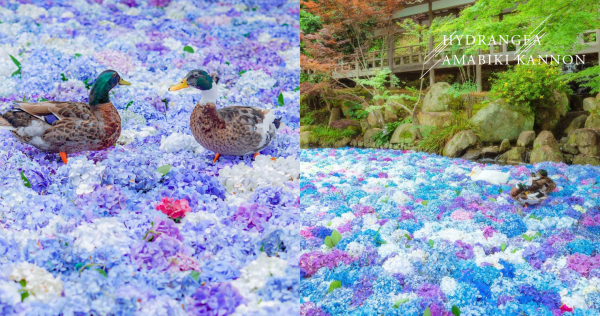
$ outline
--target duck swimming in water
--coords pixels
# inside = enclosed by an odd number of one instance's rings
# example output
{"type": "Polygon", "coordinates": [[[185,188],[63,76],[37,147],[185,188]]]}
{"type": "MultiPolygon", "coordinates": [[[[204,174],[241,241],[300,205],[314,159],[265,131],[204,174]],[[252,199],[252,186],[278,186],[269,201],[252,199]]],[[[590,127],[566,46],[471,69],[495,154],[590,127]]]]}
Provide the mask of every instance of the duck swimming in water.
{"type": "Polygon", "coordinates": [[[120,135],[121,129],[121,119],[117,110],[109,100],[109,91],[117,85],[131,85],[127,81],[123,80],[116,71],[106,70],[98,76],[90,91],[89,102],[49,101],[34,103],[15,101],[15,108],[0,116],[0,129],[10,130],[16,139],[46,152],[59,153],[62,160],[66,165],[68,154],[84,151],[99,151],[114,145],[120,135]]]}
{"type": "Polygon", "coordinates": [[[197,142],[205,148],[216,153],[213,163],[217,161],[220,155],[230,155],[239,156],[254,154],[255,157],[275,139],[277,131],[280,125],[280,118],[276,118],[272,110],[246,106],[230,106],[216,110],[216,103],[218,96],[218,89],[216,76],[212,76],[203,70],[191,70],[181,82],[169,88],[169,92],[191,87],[202,90],[202,98],[196,105],[190,117],[190,127],[197,142]]]}

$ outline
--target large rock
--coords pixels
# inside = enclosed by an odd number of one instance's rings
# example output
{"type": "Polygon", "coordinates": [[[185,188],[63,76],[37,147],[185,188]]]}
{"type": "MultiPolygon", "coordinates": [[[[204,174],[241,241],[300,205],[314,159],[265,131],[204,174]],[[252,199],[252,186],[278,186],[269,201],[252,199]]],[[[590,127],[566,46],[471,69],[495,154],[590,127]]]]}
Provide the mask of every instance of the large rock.
{"type": "Polygon", "coordinates": [[[312,132],[308,131],[306,131],[300,133],[300,145],[305,146],[309,144],[310,143],[310,139],[312,132]]]}
{"type": "Polygon", "coordinates": [[[385,123],[390,123],[395,122],[399,120],[398,113],[400,112],[401,108],[400,106],[396,105],[388,105],[384,107],[384,110],[383,115],[385,123]]]}
{"type": "Polygon", "coordinates": [[[600,166],[600,158],[596,157],[580,155],[573,157],[572,163],[574,164],[581,165],[587,165],[600,166]]]}
{"type": "Polygon", "coordinates": [[[583,109],[584,111],[588,111],[597,109],[597,105],[596,98],[590,97],[583,99],[583,109]]]}
{"type": "Polygon", "coordinates": [[[334,142],[333,144],[333,148],[339,148],[346,147],[351,141],[352,140],[348,137],[345,137],[339,140],[334,142]]]}
{"type": "Polygon", "coordinates": [[[379,128],[374,128],[370,129],[365,132],[363,142],[364,140],[364,147],[367,148],[374,148],[376,147],[376,143],[375,142],[372,138],[374,135],[381,131],[381,129],[379,128]]]}
{"type": "Polygon", "coordinates": [[[383,115],[381,111],[382,110],[377,109],[372,111],[368,114],[367,119],[368,124],[372,127],[382,127],[385,123],[383,115]]]}
{"type": "Polygon", "coordinates": [[[334,122],[340,120],[342,117],[342,110],[338,107],[333,107],[330,112],[330,114],[329,125],[330,125],[334,122]]]}
{"type": "Polygon", "coordinates": [[[475,116],[471,119],[473,123],[479,125],[481,132],[481,141],[486,142],[499,142],[505,139],[514,140],[524,131],[529,131],[533,129],[534,123],[534,115],[525,115],[510,108],[502,98],[492,102],[487,106],[477,112],[475,116]]]}
{"type": "Polygon", "coordinates": [[[444,82],[438,82],[431,86],[429,90],[424,97],[422,111],[427,112],[442,112],[447,111],[449,107],[448,104],[454,99],[449,95],[445,92],[451,87],[448,83],[444,82]]]}
{"type": "Polygon", "coordinates": [[[417,137],[416,128],[415,130],[414,124],[408,123],[406,124],[402,124],[396,128],[390,139],[390,144],[397,144],[401,143],[410,144],[414,143],[417,137]]]}
{"type": "Polygon", "coordinates": [[[517,141],[517,146],[523,147],[527,147],[533,144],[533,143],[535,139],[535,132],[533,131],[524,131],[520,133],[520,134],[517,141]]]}
{"type": "Polygon", "coordinates": [[[562,162],[563,158],[562,152],[560,151],[558,143],[550,131],[542,131],[535,140],[534,143],[530,158],[530,163],[537,163],[545,161],[562,162]]]}
{"type": "Polygon", "coordinates": [[[555,99],[548,101],[553,103],[546,108],[539,108],[537,115],[537,127],[541,130],[551,130],[555,128],[559,123],[561,118],[566,114],[568,107],[568,103],[569,99],[565,93],[554,92],[555,99]]]}
{"type": "Polygon", "coordinates": [[[588,117],[588,116],[584,114],[579,116],[574,119],[573,120],[565,130],[564,133],[565,136],[569,135],[570,133],[584,126],[588,117]]]}
{"type": "Polygon", "coordinates": [[[526,159],[527,153],[527,149],[524,147],[515,147],[508,151],[498,157],[498,161],[502,162],[519,163],[527,162],[526,159]]]}
{"type": "Polygon", "coordinates": [[[477,140],[476,134],[472,131],[468,130],[464,130],[459,132],[450,139],[443,149],[443,155],[449,157],[457,157],[461,155],[470,147],[476,144],[477,140]]]}
{"type": "Polygon", "coordinates": [[[577,149],[579,153],[581,153],[587,156],[596,156],[598,153],[598,134],[594,130],[590,129],[578,129],[569,135],[569,138],[567,144],[577,149]]]}
{"type": "Polygon", "coordinates": [[[585,128],[589,128],[600,129],[600,115],[595,111],[593,111],[587,118],[585,122],[585,128]]]}
{"type": "Polygon", "coordinates": [[[443,127],[445,123],[449,123],[452,119],[452,112],[420,112],[418,115],[419,124],[423,126],[428,126],[443,127]]]}
{"type": "Polygon", "coordinates": [[[503,153],[504,152],[508,151],[511,148],[510,141],[506,139],[502,141],[499,147],[499,152],[503,153]]]}

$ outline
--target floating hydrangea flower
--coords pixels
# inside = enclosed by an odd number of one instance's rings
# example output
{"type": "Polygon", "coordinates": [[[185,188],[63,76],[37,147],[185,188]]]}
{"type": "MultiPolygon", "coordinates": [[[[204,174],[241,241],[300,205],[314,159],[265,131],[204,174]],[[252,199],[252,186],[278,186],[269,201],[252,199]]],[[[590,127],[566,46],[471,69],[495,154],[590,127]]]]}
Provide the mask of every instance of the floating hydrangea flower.
{"type": "Polygon", "coordinates": [[[187,150],[191,151],[195,153],[200,153],[206,150],[197,142],[193,136],[185,134],[179,133],[174,133],[166,137],[161,138],[160,149],[166,152],[170,153],[177,152],[183,150],[187,150]]]}
{"type": "Polygon", "coordinates": [[[14,281],[19,282],[24,281],[25,285],[22,289],[26,290],[29,296],[27,297],[28,301],[33,300],[38,300],[48,302],[61,296],[64,284],[59,278],[56,278],[45,269],[33,264],[26,262],[21,262],[13,268],[9,278],[14,281]]]}
{"type": "Polygon", "coordinates": [[[167,197],[162,197],[161,202],[156,205],[156,210],[160,211],[169,217],[174,220],[179,221],[185,216],[185,214],[191,211],[188,201],[184,199],[179,200],[175,200],[167,197]]]}
{"type": "Polygon", "coordinates": [[[234,312],[236,307],[242,303],[243,299],[236,288],[227,283],[222,283],[218,284],[207,284],[199,287],[192,296],[191,305],[191,311],[194,315],[207,316],[214,316],[229,315],[234,312]]]}

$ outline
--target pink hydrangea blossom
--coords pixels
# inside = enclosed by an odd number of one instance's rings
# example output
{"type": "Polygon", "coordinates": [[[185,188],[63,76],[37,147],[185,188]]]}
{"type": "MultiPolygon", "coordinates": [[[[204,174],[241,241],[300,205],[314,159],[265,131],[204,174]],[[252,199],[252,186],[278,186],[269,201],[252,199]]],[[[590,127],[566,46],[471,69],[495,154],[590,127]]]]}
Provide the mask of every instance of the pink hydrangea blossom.
{"type": "Polygon", "coordinates": [[[473,218],[473,213],[460,209],[455,211],[451,214],[451,218],[454,220],[458,221],[462,221],[469,220],[473,218]]]}
{"type": "Polygon", "coordinates": [[[190,207],[187,200],[183,199],[179,200],[175,200],[164,196],[160,203],[156,205],[156,210],[160,211],[176,221],[182,219],[185,215],[187,213],[191,211],[190,207]]]}

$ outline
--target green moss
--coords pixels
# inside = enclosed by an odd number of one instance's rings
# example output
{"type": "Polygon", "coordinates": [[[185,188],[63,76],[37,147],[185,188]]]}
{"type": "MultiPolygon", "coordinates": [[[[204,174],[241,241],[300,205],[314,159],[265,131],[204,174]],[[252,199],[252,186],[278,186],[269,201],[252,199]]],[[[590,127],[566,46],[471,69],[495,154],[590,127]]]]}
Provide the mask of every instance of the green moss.
{"type": "Polygon", "coordinates": [[[459,116],[454,116],[450,122],[441,127],[431,127],[421,130],[424,138],[419,141],[418,145],[418,149],[426,152],[442,154],[446,143],[459,132],[465,130],[472,130],[479,138],[480,134],[479,128],[475,125],[463,115],[459,116]]]}
{"type": "Polygon", "coordinates": [[[351,126],[345,129],[341,130],[337,130],[330,128],[326,126],[317,126],[311,130],[310,141],[312,143],[318,143],[324,146],[331,146],[337,141],[347,137],[350,138],[354,138],[360,134],[360,128],[355,126],[351,126]]]}

